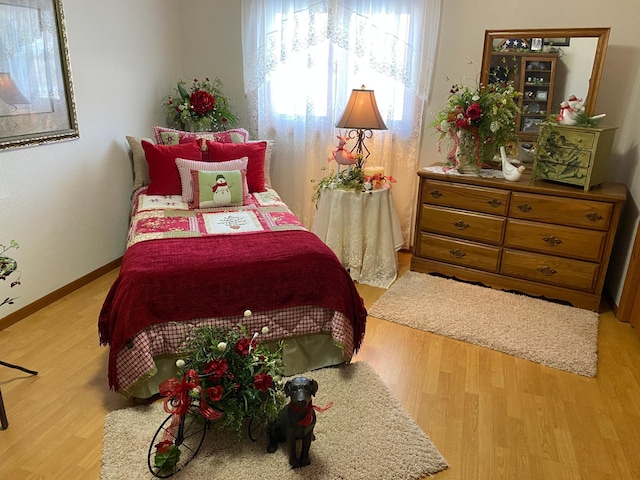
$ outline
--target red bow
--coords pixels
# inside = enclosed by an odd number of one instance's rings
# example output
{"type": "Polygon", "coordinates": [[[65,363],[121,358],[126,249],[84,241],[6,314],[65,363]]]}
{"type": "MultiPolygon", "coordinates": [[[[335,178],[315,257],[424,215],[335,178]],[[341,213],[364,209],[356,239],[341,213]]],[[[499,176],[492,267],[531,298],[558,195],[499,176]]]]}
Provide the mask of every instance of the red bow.
{"type": "Polygon", "coordinates": [[[301,420],[296,423],[299,425],[305,427],[309,426],[313,420],[313,416],[312,412],[314,410],[320,413],[324,412],[333,406],[333,402],[331,402],[324,407],[320,407],[316,406],[311,403],[305,407],[300,408],[296,407],[292,404],[290,404],[290,407],[295,413],[306,412],[305,417],[301,420]]]}
{"type": "Polygon", "coordinates": [[[195,370],[191,369],[184,375],[181,381],[175,378],[170,378],[160,384],[159,391],[161,395],[167,397],[164,402],[164,408],[166,412],[174,415],[174,418],[187,413],[192,402],[192,398],[189,392],[196,391],[200,395],[199,408],[200,413],[206,418],[210,420],[215,420],[221,417],[222,413],[214,410],[209,406],[204,397],[204,392],[202,388],[199,384],[200,378],[195,370]]]}

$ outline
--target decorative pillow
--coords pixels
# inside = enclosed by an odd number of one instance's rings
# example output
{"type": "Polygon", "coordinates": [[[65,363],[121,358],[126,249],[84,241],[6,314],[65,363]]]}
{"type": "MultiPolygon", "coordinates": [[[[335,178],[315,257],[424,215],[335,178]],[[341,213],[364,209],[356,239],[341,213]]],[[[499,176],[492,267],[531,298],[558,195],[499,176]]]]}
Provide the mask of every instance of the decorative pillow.
{"type": "Polygon", "coordinates": [[[130,136],[125,136],[131,150],[133,171],[134,176],[133,189],[134,191],[144,186],[148,185],[150,181],[149,177],[148,166],[143,148],[140,141],[144,140],[152,144],[154,140],[147,138],[142,138],[130,136]]]}
{"type": "Polygon", "coordinates": [[[252,140],[247,140],[246,144],[247,143],[254,143],[262,141],[268,142],[267,143],[265,154],[264,171],[264,175],[265,187],[272,186],[270,178],[270,167],[272,151],[273,151],[274,141],[272,140],[260,140],[256,141],[252,140]]]}
{"type": "Polygon", "coordinates": [[[194,192],[193,205],[197,208],[208,208],[228,206],[238,206],[243,204],[244,197],[242,184],[243,182],[243,176],[241,170],[223,171],[207,171],[191,170],[194,192]]]}
{"type": "Polygon", "coordinates": [[[260,141],[238,144],[213,142],[207,141],[210,160],[214,162],[226,161],[237,158],[248,157],[247,178],[249,193],[266,191],[265,186],[264,168],[267,143],[266,141],[260,141]]]}
{"type": "Polygon", "coordinates": [[[248,161],[247,157],[242,158],[225,162],[206,162],[196,161],[178,158],[175,162],[179,172],[182,189],[182,198],[184,202],[193,202],[193,182],[191,172],[192,170],[205,171],[221,171],[244,170],[245,174],[243,181],[243,196],[245,197],[249,195],[246,179],[246,172],[248,161]]]}
{"type": "Polygon", "coordinates": [[[182,158],[194,160],[201,160],[201,152],[197,142],[175,145],[157,145],[143,140],[141,143],[143,148],[148,166],[150,181],[147,191],[147,195],[181,195],[182,190],[179,173],[175,162],[176,158],[182,158]]]}
{"type": "MultiPolygon", "coordinates": [[[[152,127],[157,144],[172,145],[191,142],[200,139],[202,140],[203,151],[206,151],[206,145],[205,140],[226,143],[243,143],[247,141],[249,134],[247,130],[241,128],[228,130],[220,132],[187,132],[159,126],[152,127]]],[[[208,160],[205,155],[202,160],[208,160]]]]}

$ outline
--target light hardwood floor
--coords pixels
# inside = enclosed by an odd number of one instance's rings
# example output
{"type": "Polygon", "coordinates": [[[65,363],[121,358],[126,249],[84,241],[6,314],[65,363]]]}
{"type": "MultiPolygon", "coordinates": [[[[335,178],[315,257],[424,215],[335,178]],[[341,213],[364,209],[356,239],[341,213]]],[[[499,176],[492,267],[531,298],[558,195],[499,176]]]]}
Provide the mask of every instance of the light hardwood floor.
{"type": "MultiPolygon", "coordinates": [[[[610,479],[640,479],[640,337],[628,324],[618,322],[606,308],[601,315],[598,377],[589,379],[446,338],[369,317],[364,345],[355,359],[370,363],[447,459],[451,468],[436,475],[437,480],[470,479],[610,479]]],[[[0,333],[0,359],[39,371],[35,377],[0,366],[0,385],[9,417],[9,428],[0,432],[0,479],[99,479],[104,415],[110,411],[134,404],[107,389],[107,349],[98,345],[97,316],[103,300],[118,271],[113,271],[0,333]]],[[[385,290],[359,285],[359,290],[369,308],[385,290]]],[[[400,253],[401,273],[408,269],[409,254],[400,253]]]]}

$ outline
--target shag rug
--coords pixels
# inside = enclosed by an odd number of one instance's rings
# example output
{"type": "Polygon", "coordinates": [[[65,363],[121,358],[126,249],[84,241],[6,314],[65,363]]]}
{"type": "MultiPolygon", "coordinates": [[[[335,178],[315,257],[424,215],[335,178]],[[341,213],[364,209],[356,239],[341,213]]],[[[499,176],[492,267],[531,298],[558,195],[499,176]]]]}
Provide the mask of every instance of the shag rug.
{"type": "Polygon", "coordinates": [[[595,312],[449,279],[410,271],[400,277],[377,301],[368,312],[371,316],[478,345],[551,367],[590,377],[596,376],[598,356],[597,351],[599,314],[595,312]]]}
{"type": "MultiPolygon", "coordinates": [[[[322,413],[317,413],[317,421],[314,432],[316,437],[310,449],[311,465],[295,470],[290,469],[284,443],[273,455],[266,452],[268,439],[266,433],[256,443],[246,438],[239,441],[234,434],[223,434],[213,429],[208,431],[200,452],[186,467],[171,478],[180,479],[283,479],[346,479],[420,479],[447,468],[448,464],[428,437],[402,407],[370,366],[363,361],[352,364],[310,372],[305,375],[318,381],[319,389],[313,404],[323,407],[333,401],[332,407],[322,413]]],[[[167,416],[160,401],[147,406],[139,406],[115,411],[106,415],[101,480],[153,479],[147,467],[148,447],[158,427],[167,416]]]]}

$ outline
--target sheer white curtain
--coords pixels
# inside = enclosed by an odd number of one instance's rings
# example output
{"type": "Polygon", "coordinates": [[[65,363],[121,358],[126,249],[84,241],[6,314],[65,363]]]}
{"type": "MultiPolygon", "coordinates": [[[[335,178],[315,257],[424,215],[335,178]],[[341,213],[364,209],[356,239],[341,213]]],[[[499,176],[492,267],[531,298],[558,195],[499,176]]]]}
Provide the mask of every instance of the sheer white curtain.
{"type": "MultiPolygon", "coordinates": [[[[52,3],[39,0],[33,0],[25,4],[0,4],[0,71],[3,75],[3,81],[12,83],[12,87],[17,89],[23,98],[16,102],[30,113],[40,113],[52,111],[51,99],[59,99],[60,95],[64,94],[62,85],[58,85],[59,74],[56,70],[56,56],[58,52],[56,44],[56,21],[52,3]]],[[[0,102],[0,114],[14,113],[15,105],[7,105],[8,102],[0,102]]]]}
{"type": "MultiPolygon", "coordinates": [[[[345,133],[334,127],[343,112],[352,90],[363,85],[374,90],[379,109],[387,126],[388,131],[375,131],[366,144],[371,153],[367,165],[383,165],[386,174],[397,179],[393,193],[402,228],[405,247],[409,246],[416,191],[423,103],[428,98],[433,67],[441,0],[405,0],[401,2],[373,0],[242,0],[242,26],[245,91],[249,105],[248,128],[254,138],[275,140],[271,172],[272,185],[306,225],[311,226],[315,212],[312,179],[320,179],[328,173],[323,167],[336,168],[335,162],[329,164],[327,160],[337,145],[337,134],[345,133]]],[[[353,139],[346,147],[353,147],[353,139]]]]}

